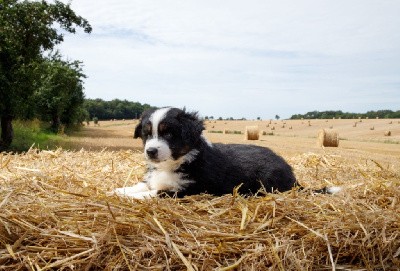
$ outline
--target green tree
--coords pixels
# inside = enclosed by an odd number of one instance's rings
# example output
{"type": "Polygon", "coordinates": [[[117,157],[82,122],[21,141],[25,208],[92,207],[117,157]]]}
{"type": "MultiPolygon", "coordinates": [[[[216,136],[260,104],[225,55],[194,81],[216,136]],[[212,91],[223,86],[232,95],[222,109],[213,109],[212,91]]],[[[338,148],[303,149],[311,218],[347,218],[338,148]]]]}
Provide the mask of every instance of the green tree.
{"type": "Polygon", "coordinates": [[[101,99],[86,99],[84,103],[84,107],[89,113],[91,118],[96,117],[101,120],[114,119],[135,119],[139,118],[144,110],[151,108],[151,106],[147,104],[141,104],[137,102],[132,102],[124,100],[115,99],[111,101],[105,101],[101,99]]]}
{"type": "Polygon", "coordinates": [[[57,131],[62,123],[69,125],[75,121],[79,112],[78,109],[82,106],[84,101],[83,84],[83,78],[87,77],[82,73],[81,62],[77,61],[63,61],[57,52],[56,54],[42,63],[41,76],[40,80],[41,84],[34,93],[33,98],[36,109],[42,119],[52,121],[52,130],[57,131]]]}
{"type": "Polygon", "coordinates": [[[47,51],[51,51],[55,46],[63,41],[65,32],[76,33],[76,27],[82,27],[86,33],[90,33],[92,29],[87,20],[78,15],[70,8],[70,4],[65,4],[56,0],[50,3],[45,0],[39,1],[34,1],[2,0],[0,3],[0,115],[1,129],[0,150],[5,149],[12,143],[13,135],[12,120],[23,110],[27,100],[31,96],[38,85],[37,72],[38,68],[43,60],[43,54],[47,51]]]}

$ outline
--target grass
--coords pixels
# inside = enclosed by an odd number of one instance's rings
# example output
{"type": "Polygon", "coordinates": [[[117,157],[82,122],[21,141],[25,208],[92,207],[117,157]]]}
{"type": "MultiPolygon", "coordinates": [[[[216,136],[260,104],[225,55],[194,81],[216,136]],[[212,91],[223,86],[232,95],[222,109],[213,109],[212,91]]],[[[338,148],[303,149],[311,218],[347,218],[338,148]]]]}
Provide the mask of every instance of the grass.
{"type": "Polygon", "coordinates": [[[393,140],[389,139],[385,140],[384,139],[383,143],[388,144],[400,144],[400,141],[393,140]]]}
{"type": "Polygon", "coordinates": [[[225,130],[224,133],[227,134],[238,134],[238,135],[242,134],[242,132],[238,130],[225,130]]]}
{"type": "Polygon", "coordinates": [[[27,151],[33,144],[36,148],[45,149],[53,149],[63,144],[66,140],[64,136],[55,134],[51,132],[48,125],[36,119],[27,121],[17,120],[13,121],[14,137],[11,145],[9,150],[15,152],[20,152],[27,151]]]}

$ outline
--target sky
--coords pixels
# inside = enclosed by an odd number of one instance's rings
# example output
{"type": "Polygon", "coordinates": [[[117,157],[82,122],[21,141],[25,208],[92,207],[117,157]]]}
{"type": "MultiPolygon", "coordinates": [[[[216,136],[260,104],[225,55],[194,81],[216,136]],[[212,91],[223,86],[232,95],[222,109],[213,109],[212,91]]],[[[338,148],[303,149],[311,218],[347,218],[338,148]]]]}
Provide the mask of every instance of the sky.
{"type": "Polygon", "coordinates": [[[203,0],[199,1],[187,0],[73,0],[70,5],[77,14],[87,19],[94,29],[90,35],[79,31],[74,35],[66,34],[64,42],[59,47],[61,54],[69,60],[83,60],[85,73],[88,77],[85,81],[85,93],[87,98],[100,98],[106,100],[125,99],[160,107],[164,106],[185,107],[191,111],[199,111],[200,116],[271,119],[278,115],[282,118],[311,111],[339,110],[359,113],[380,109],[400,110],[400,0],[253,0],[240,1],[203,0]]]}

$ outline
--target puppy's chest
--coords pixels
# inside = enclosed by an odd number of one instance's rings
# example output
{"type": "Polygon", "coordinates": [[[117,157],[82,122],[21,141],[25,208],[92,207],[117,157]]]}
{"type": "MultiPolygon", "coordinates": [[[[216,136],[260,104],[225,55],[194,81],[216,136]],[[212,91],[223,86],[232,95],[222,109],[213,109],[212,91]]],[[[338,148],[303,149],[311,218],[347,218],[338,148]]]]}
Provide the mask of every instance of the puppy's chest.
{"type": "Polygon", "coordinates": [[[185,189],[189,184],[193,182],[193,181],[187,178],[185,174],[178,172],[167,170],[152,168],[146,174],[144,180],[152,190],[170,191],[175,192],[181,191],[185,189]]]}

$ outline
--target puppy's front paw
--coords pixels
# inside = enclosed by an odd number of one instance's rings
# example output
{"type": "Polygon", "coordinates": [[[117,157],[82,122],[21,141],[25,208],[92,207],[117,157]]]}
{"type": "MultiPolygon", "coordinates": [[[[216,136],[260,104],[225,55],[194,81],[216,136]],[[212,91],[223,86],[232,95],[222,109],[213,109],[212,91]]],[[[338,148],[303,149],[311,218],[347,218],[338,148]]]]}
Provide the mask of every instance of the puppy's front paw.
{"type": "Polygon", "coordinates": [[[133,187],[126,187],[124,188],[118,188],[113,191],[113,194],[115,194],[119,196],[127,197],[137,199],[147,199],[152,198],[157,196],[157,190],[150,190],[141,192],[137,192],[137,190],[135,189],[130,189],[133,187]]]}

